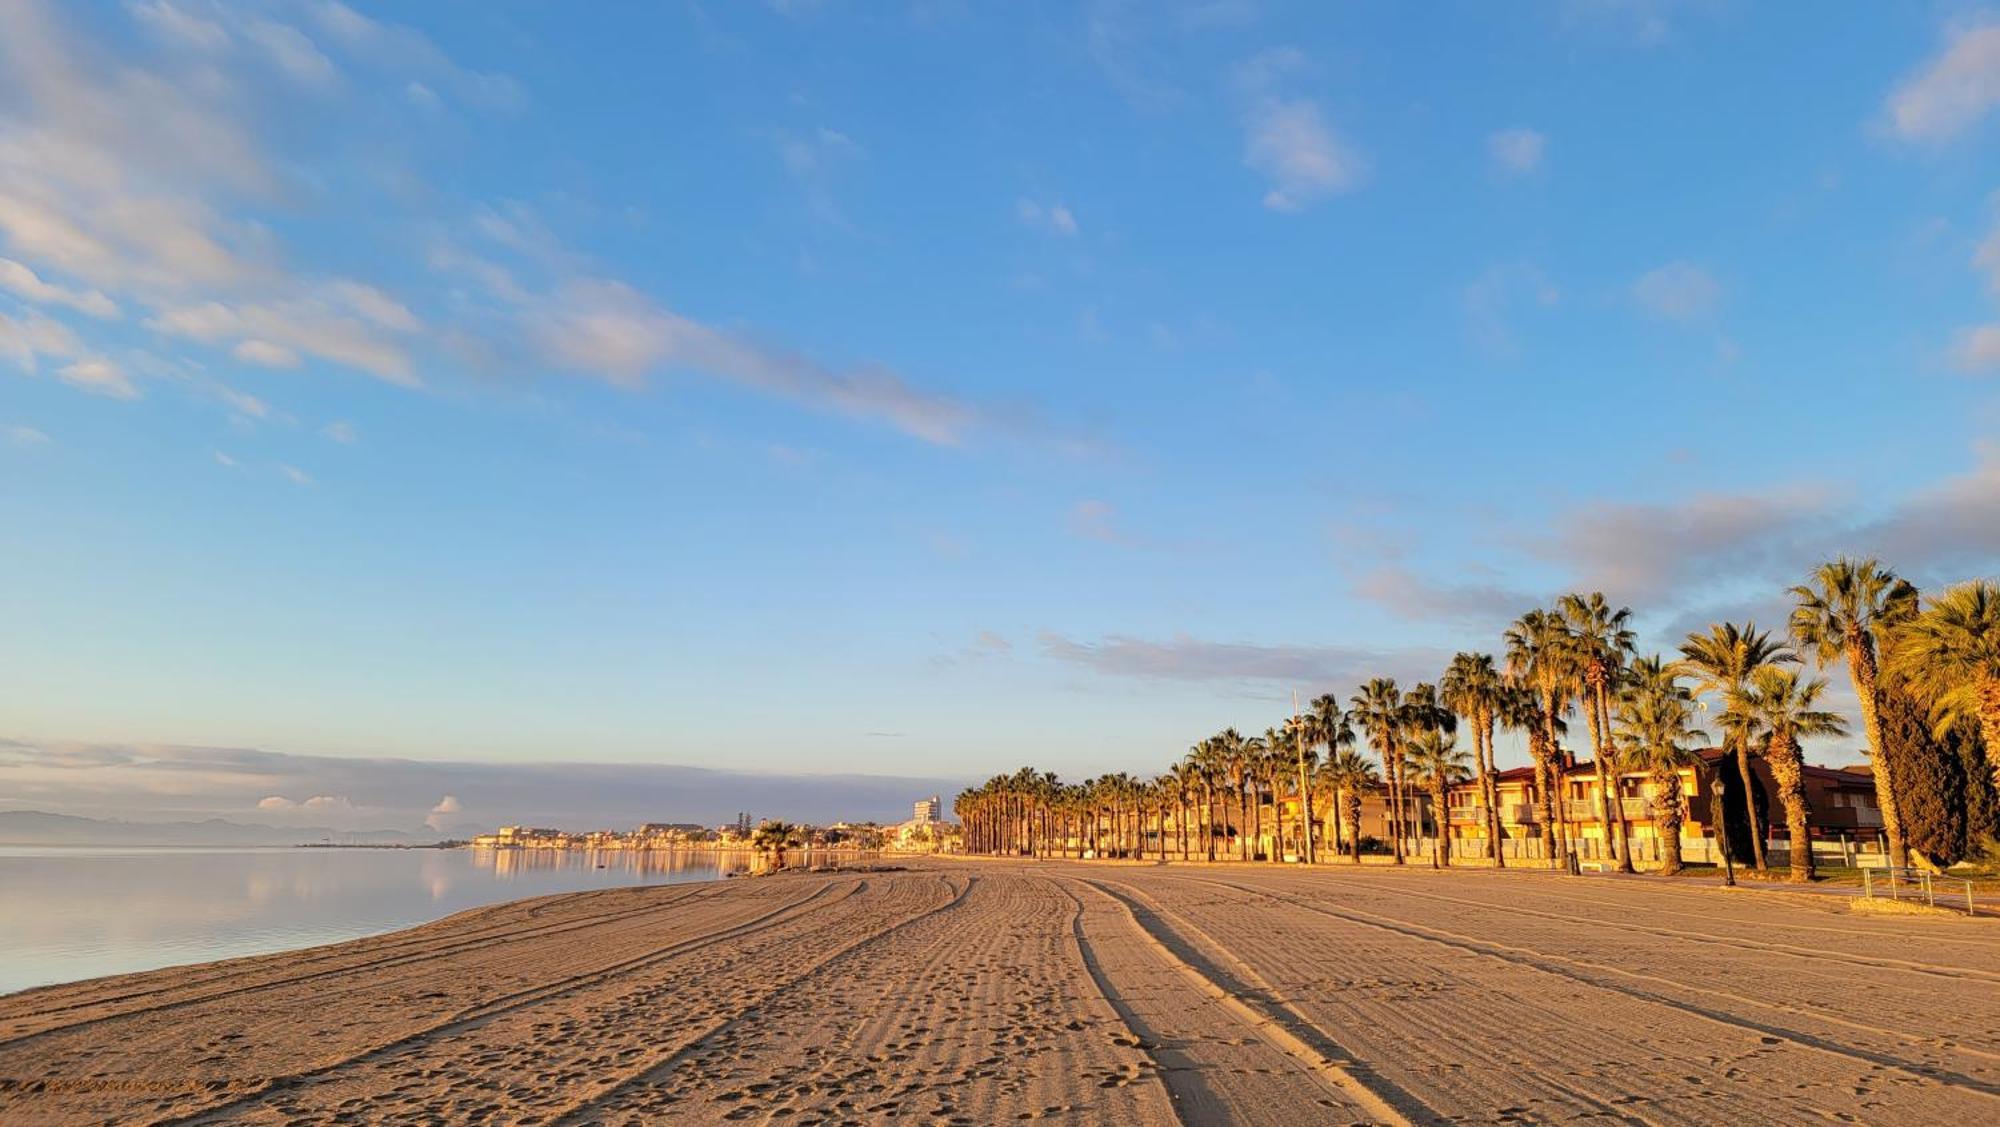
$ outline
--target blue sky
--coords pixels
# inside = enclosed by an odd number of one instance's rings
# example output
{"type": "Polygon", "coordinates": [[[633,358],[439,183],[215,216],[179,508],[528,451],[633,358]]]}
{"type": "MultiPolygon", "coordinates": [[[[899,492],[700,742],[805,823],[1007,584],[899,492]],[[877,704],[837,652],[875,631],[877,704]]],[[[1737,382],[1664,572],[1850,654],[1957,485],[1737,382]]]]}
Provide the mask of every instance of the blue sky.
{"type": "Polygon", "coordinates": [[[397,5],[179,0],[63,5],[6,0],[0,62],[0,620],[1,734],[21,742],[15,796],[60,806],[63,776],[31,749],[175,745],[508,764],[555,760],[975,778],[1031,760],[1073,774],[1151,769],[1223,725],[1261,730],[1299,693],[1340,692],[1379,672],[1417,680],[1555,592],[1598,587],[1637,610],[1650,647],[1721,615],[1775,621],[1783,587],[1826,553],[1872,552],[1925,583],[1994,571],[2000,526],[2000,13],[1958,4],[1878,6],[1809,19],[1794,5],[1581,2],[1532,5],[956,4],[397,5]]]}

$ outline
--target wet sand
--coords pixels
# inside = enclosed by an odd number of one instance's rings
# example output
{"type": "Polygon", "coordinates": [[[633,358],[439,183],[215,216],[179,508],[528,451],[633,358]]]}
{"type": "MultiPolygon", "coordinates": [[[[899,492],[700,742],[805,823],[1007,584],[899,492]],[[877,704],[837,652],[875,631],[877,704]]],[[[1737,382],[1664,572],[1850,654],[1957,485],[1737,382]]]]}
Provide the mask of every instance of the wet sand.
{"type": "Polygon", "coordinates": [[[1656,880],[1513,873],[952,861],[894,872],[811,874],[562,895],[467,912],[419,929],[317,949],[51,987],[0,998],[0,1123],[632,1123],[754,1120],[789,1124],[1044,1121],[1098,1123],[1542,1122],[1589,1118],[1641,1123],[2000,1122],[2000,922],[1853,915],[1839,899],[1682,886],[1656,880]]]}

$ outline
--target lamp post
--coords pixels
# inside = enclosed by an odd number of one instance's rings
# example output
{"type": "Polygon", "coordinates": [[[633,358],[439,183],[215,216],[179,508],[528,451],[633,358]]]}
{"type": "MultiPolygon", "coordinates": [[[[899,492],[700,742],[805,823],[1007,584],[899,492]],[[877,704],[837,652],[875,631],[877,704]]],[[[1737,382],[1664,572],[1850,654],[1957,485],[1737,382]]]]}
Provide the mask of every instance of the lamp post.
{"type": "Polygon", "coordinates": [[[1294,713],[1288,725],[1292,729],[1297,762],[1301,811],[1302,837],[1302,859],[1304,864],[1311,865],[1314,861],[1313,814],[1306,757],[1307,743],[1307,724],[1298,710],[1297,696],[1294,692],[1294,713]]]}
{"type": "Polygon", "coordinates": [[[1728,831],[1726,823],[1725,788],[1722,778],[1718,776],[1711,780],[1712,814],[1716,826],[1717,840],[1722,854],[1725,870],[1725,885],[1733,888],[1736,883],[1733,870],[1733,862],[1728,837],[1728,831]]]}

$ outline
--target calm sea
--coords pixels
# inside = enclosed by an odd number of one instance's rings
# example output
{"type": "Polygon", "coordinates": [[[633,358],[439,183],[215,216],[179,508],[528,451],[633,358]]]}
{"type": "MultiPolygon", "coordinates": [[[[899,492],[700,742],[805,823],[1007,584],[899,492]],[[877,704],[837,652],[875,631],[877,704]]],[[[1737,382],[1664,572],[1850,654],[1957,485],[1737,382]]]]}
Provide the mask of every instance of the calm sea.
{"type": "Polygon", "coordinates": [[[472,850],[109,848],[0,846],[0,994],[36,985],[317,945],[413,926],[471,907],[550,893],[629,885],[712,880],[747,866],[747,856],[700,851],[615,851],[606,853],[472,850]]]}

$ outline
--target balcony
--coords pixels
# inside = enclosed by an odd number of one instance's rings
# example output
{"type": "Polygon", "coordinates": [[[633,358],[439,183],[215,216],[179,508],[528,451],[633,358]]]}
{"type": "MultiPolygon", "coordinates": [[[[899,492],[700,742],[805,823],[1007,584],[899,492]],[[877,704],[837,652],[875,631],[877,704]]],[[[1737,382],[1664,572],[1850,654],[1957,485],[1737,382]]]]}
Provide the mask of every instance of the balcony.
{"type": "Polygon", "coordinates": [[[1468,824],[1472,825],[1483,824],[1486,820],[1486,808],[1482,806],[1456,806],[1449,808],[1449,821],[1455,825],[1468,824]]]}
{"type": "Polygon", "coordinates": [[[1536,808],[1530,804],[1512,804],[1500,807],[1502,822],[1506,824],[1523,825],[1535,824],[1539,818],[1536,808]]]}

